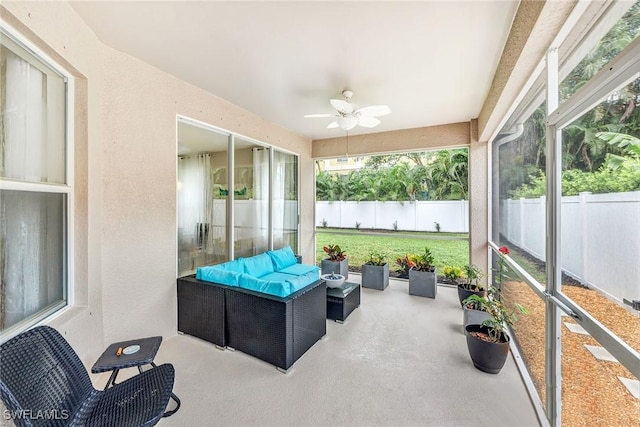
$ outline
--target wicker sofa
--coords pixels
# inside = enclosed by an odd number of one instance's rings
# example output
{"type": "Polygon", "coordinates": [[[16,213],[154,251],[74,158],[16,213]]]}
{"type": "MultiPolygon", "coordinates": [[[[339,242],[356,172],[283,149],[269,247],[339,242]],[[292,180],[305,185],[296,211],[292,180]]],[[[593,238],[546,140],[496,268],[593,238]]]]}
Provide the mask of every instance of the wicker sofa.
{"type": "Polygon", "coordinates": [[[278,368],[286,371],[316,342],[326,334],[326,284],[322,281],[316,280],[309,284],[296,289],[286,296],[279,296],[231,285],[203,280],[191,275],[177,279],[178,307],[178,331],[209,341],[221,348],[228,347],[244,352],[274,365],[278,368]]]}

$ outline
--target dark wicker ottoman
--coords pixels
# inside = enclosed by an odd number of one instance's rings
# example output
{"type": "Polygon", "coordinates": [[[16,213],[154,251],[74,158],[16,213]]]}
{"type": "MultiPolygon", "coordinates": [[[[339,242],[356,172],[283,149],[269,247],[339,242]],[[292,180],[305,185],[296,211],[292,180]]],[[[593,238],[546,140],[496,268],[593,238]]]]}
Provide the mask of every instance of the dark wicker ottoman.
{"type": "Polygon", "coordinates": [[[360,305],[360,285],[355,283],[346,282],[338,288],[327,288],[327,318],[335,321],[341,323],[350,315],[352,311],[360,305]]]}

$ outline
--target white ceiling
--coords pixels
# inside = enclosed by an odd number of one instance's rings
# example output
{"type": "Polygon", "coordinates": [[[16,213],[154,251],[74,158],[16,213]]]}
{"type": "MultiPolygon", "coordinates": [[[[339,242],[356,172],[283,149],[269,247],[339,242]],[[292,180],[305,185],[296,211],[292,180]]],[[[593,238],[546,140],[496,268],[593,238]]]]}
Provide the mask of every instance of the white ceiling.
{"type": "Polygon", "coordinates": [[[333,113],[328,99],[341,97],[342,89],[354,90],[353,102],[362,106],[387,103],[394,113],[381,118],[382,124],[373,129],[355,128],[349,134],[368,133],[467,121],[477,117],[487,94],[518,4],[515,0],[477,1],[440,0],[416,2],[344,1],[288,1],[284,2],[206,1],[195,2],[175,1],[91,1],[71,2],[72,6],[104,43],[140,59],[273,122],[309,138],[316,139],[344,135],[343,129],[325,129],[331,119],[303,118],[304,113],[333,113]]]}

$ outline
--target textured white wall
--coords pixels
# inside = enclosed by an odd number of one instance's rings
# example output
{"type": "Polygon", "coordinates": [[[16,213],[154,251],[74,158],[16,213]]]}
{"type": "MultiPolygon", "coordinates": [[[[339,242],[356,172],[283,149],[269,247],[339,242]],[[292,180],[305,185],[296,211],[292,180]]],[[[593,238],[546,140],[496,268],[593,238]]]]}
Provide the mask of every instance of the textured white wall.
{"type": "Polygon", "coordinates": [[[76,306],[50,323],[63,331],[86,364],[91,364],[108,343],[117,340],[153,335],[171,336],[176,333],[176,114],[184,115],[300,154],[301,253],[305,259],[313,259],[315,251],[313,233],[314,191],[314,172],[310,141],[142,62],[102,44],[66,2],[19,2],[3,1],[0,11],[4,20],[19,29],[77,76],[80,89],[77,101],[75,134],[77,159],[76,164],[75,244],[76,306]]]}

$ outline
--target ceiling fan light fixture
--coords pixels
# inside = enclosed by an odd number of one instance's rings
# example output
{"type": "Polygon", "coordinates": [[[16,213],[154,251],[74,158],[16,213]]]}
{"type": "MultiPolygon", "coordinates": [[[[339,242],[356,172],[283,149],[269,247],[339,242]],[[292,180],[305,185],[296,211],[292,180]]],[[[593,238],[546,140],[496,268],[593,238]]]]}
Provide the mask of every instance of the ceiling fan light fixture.
{"type": "Polygon", "coordinates": [[[338,124],[341,129],[346,130],[350,130],[354,128],[358,123],[359,119],[353,116],[346,116],[338,118],[338,124]]]}
{"type": "Polygon", "coordinates": [[[304,117],[311,118],[335,117],[335,119],[326,127],[330,129],[337,128],[348,131],[359,125],[366,128],[372,128],[378,126],[381,122],[377,118],[391,113],[391,109],[385,105],[374,105],[361,108],[350,102],[354,92],[345,89],[342,93],[345,98],[344,100],[336,99],[330,99],[330,104],[337,111],[333,114],[322,113],[318,114],[308,114],[304,117]]]}

